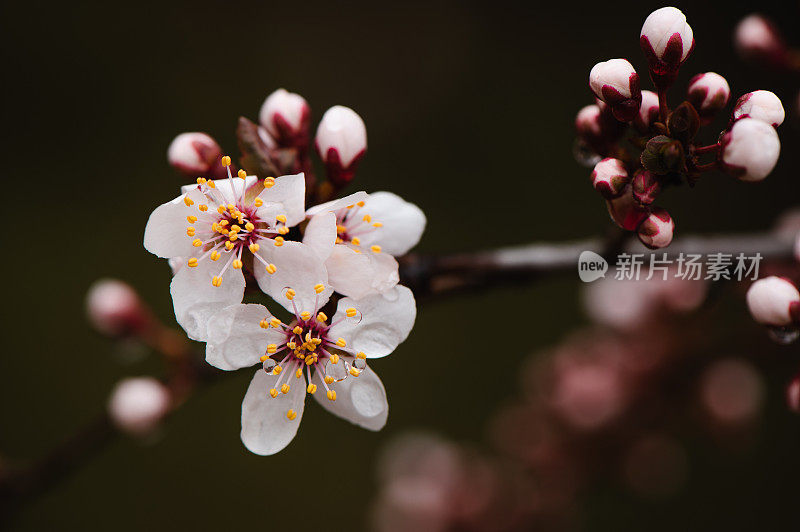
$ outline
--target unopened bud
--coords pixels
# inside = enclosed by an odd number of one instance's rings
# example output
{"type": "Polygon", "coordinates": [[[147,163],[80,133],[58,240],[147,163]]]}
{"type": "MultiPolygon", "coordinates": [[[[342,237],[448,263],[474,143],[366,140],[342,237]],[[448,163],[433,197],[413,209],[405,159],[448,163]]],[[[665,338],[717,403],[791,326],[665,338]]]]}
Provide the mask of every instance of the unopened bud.
{"type": "Polygon", "coordinates": [[[632,121],[638,114],[642,98],[638,75],[632,65],[626,59],[613,59],[596,64],[592,69],[589,76],[590,88],[597,97],[611,107],[612,112],[617,119],[624,122],[632,121]]]}
{"type": "MultiPolygon", "coordinates": [[[[688,102],[682,102],[669,116],[667,125],[671,137],[686,144],[693,140],[700,127],[700,118],[695,107],[688,102]]],[[[673,171],[679,170],[682,166],[684,162],[682,158],[679,162],[680,167],[673,169],[673,171]]],[[[681,145],[681,155],[683,151],[683,147],[681,145]]]]}
{"type": "Polygon", "coordinates": [[[190,177],[207,176],[217,164],[222,154],[221,149],[215,140],[207,134],[200,132],[187,132],[179,135],[171,142],[167,154],[169,164],[182,173],[190,177]]]}
{"type": "Polygon", "coordinates": [[[651,213],[639,226],[637,232],[640,241],[646,246],[651,249],[660,249],[668,246],[672,241],[674,230],[674,222],[670,215],[664,209],[654,208],[651,213]]]}
{"type": "Polygon", "coordinates": [[[773,127],[762,121],[752,118],[744,118],[737,121],[729,131],[723,135],[721,142],[720,161],[723,169],[740,180],[749,182],[762,180],[775,168],[780,152],[780,143],[777,133],[773,127]]]}
{"type": "Polygon", "coordinates": [[[663,135],[658,135],[649,140],[640,156],[640,160],[644,168],[657,175],[664,175],[671,172],[681,171],[685,163],[683,148],[680,142],[663,135]]]}
{"type": "Polygon", "coordinates": [[[758,90],[746,94],[739,98],[735,106],[733,113],[734,121],[743,118],[753,118],[762,121],[777,128],[784,121],[785,115],[785,111],[780,100],[773,92],[764,90],[758,90]]]}
{"type": "Polygon", "coordinates": [[[642,132],[646,132],[650,130],[651,125],[659,120],[659,102],[657,94],[648,90],[641,91],[642,96],[642,100],[638,115],[634,120],[634,125],[642,132]]]}
{"type": "Polygon", "coordinates": [[[632,181],[632,192],[636,200],[641,204],[645,206],[651,205],[655,200],[661,190],[660,178],[648,170],[641,170],[637,172],[632,181]]]}
{"type": "Polygon", "coordinates": [[[282,88],[275,91],[266,98],[260,110],[259,120],[262,125],[279,146],[303,148],[307,145],[309,136],[310,108],[304,98],[297,94],[289,92],[282,88]]]}
{"type": "Polygon", "coordinates": [[[693,31],[686,21],[685,15],[675,7],[663,7],[652,12],[644,22],[640,35],[640,45],[648,61],[653,81],[657,87],[663,89],[669,86],[674,80],[678,69],[691,52],[694,46],[693,31]]]}
{"type": "Polygon", "coordinates": [[[576,116],[575,123],[576,133],[582,138],[589,140],[593,140],[598,138],[602,135],[601,124],[601,111],[598,105],[588,105],[581,109],[576,116]]]}
{"type": "Polygon", "coordinates": [[[775,65],[784,65],[787,55],[787,48],[780,33],[771,21],[758,14],[752,14],[741,20],[734,31],[734,43],[741,56],[753,60],[766,61],[775,65]]]}
{"type": "Polygon", "coordinates": [[[596,164],[591,174],[592,184],[597,191],[607,199],[611,199],[620,195],[624,189],[629,180],[629,176],[623,162],[618,159],[612,158],[605,158],[596,164]]]}
{"type": "Polygon", "coordinates": [[[800,413],[800,375],[793,378],[786,390],[786,395],[787,405],[792,412],[800,413]]]}
{"type": "Polygon", "coordinates": [[[623,229],[630,231],[635,231],[641,222],[647,218],[648,212],[636,202],[630,189],[629,185],[618,198],[606,201],[609,214],[614,222],[623,229]]]}
{"type": "Polygon", "coordinates": [[[149,377],[126,378],[117,384],[110,397],[108,405],[108,413],[115,425],[122,431],[139,436],[146,435],[156,428],[170,407],[170,394],[166,387],[156,379],[149,377]]]}
{"type": "Polygon", "coordinates": [[[358,163],[365,153],[367,146],[367,140],[365,124],[359,115],[349,108],[342,106],[334,106],[327,110],[323,116],[318,127],[315,142],[316,148],[326,167],[329,179],[337,184],[343,185],[350,181],[353,177],[358,163]]]}
{"type": "Polygon", "coordinates": [[[746,297],[749,310],[754,320],[759,323],[775,327],[783,327],[800,323],[800,294],[794,284],[783,278],[772,276],[755,281],[750,287],[746,297]]]}
{"type": "Polygon", "coordinates": [[[725,78],[714,72],[707,72],[693,77],[690,81],[687,93],[689,102],[693,105],[702,118],[708,119],[727,105],[730,95],[730,88],[725,78]]]}
{"type": "Polygon", "coordinates": [[[148,313],[136,292],[130,285],[121,281],[110,279],[102,279],[95,282],[87,292],[86,301],[86,306],[88,318],[91,323],[99,332],[111,336],[124,336],[138,333],[146,326],[148,319],[148,313]]]}

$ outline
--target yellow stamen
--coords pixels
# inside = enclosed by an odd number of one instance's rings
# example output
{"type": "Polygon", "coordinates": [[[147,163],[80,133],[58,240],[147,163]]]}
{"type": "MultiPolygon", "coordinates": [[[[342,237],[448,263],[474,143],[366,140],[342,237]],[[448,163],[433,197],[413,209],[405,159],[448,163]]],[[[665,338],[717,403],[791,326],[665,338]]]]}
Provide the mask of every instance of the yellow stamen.
{"type": "Polygon", "coordinates": [[[277,318],[273,317],[270,321],[270,325],[274,328],[278,328],[281,324],[281,320],[280,320],[277,318]]]}
{"type": "Polygon", "coordinates": [[[379,222],[376,222],[372,224],[373,227],[378,228],[382,227],[383,225],[383,224],[379,222]]]}
{"type": "Polygon", "coordinates": [[[244,179],[242,180],[246,179],[247,174],[246,174],[245,170],[241,169],[240,169],[237,174],[239,178],[244,179]]]}
{"type": "Polygon", "coordinates": [[[341,337],[337,339],[336,344],[338,346],[344,348],[342,347],[346,347],[346,341],[342,338],[341,337]]]}
{"type": "Polygon", "coordinates": [[[328,390],[326,395],[329,400],[334,401],[336,400],[336,392],[333,390],[328,390]]]}
{"type": "Polygon", "coordinates": [[[198,238],[198,239],[193,240],[192,245],[195,247],[199,247],[203,245],[203,241],[198,238]]]}
{"type": "Polygon", "coordinates": [[[355,317],[357,313],[357,311],[355,308],[351,307],[346,309],[346,316],[349,317],[355,317]]]}
{"type": "MultiPolygon", "coordinates": [[[[259,326],[264,329],[270,328],[269,327],[269,323],[266,319],[262,319],[259,323],[259,326]]],[[[262,363],[267,357],[266,356],[262,356],[261,358],[262,363]]]]}
{"type": "Polygon", "coordinates": [[[201,212],[205,212],[208,211],[208,205],[204,204],[202,204],[198,206],[198,208],[201,212]]]}
{"type": "Polygon", "coordinates": [[[296,349],[296,343],[292,341],[288,342],[287,341],[287,346],[289,349],[294,350],[296,349]]]}
{"type": "Polygon", "coordinates": [[[188,215],[190,216],[187,216],[187,221],[191,224],[195,223],[197,221],[197,217],[192,215],[188,215]]]}
{"type": "Polygon", "coordinates": [[[357,204],[359,207],[364,207],[365,203],[364,201],[361,201],[357,202],[357,204]]]}
{"type": "Polygon", "coordinates": [[[279,375],[282,371],[282,367],[278,365],[273,369],[273,373],[276,375],[279,375]]]}
{"type": "Polygon", "coordinates": [[[378,245],[374,245],[370,248],[372,252],[376,253],[380,253],[382,248],[378,245]]]}
{"type": "MultiPolygon", "coordinates": [[[[298,379],[302,377],[302,369],[298,368],[295,373],[296,378],[298,378],[298,379]]],[[[303,358],[302,356],[301,358],[303,358]]]]}
{"type": "Polygon", "coordinates": [[[277,389],[273,388],[269,391],[270,396],[273,398],[277,397],[278,393],[279,393],[277,389]]]}
{"type": "Polygon", "coordinates": [[[264,179],[263,186],[266,188],[271,188],[275,183],[275,178],[271,177],[267,177],[264,179]]]}
{"type": "Polygon", "coordinates": [[[287,412],[287,417],[290,421],[295,419],[297,415],[295,411],[293,409],[289,409],[287,412]]]}
{"type": "Polygon", "coordinates": [[[362,352],[358,352],[356,356],[356,358],[362,359],[366,359],[366,354],[362,352]]]}
{"type": "Polygon", "coordinates": [[[332,354],[330,358],[330,362],[334,364],[337,364],[339,360],[339,355],[337,354],[332,354]]]}
{"type": "Polygon", "coordinates": [[[231,250],[233,249],[234,245],[232,241],[226,241],[225,244],[226,249],[230,251],[231,250]]]}
{"type": "Polygon", "coordinates": [[[274,238],[274,245],[277,247],[279,247],[283,245],[284,243],[284,238],[280,236],[278,236],[274,238]]]}
{"type": "Polygon", "coordinates": [[[266,271],[271,274],[273,274],[276,272],[276,268],[274,264],[271,263],[266,265],[266,271]]]}
{"type": "Polygon", "coordinates": [[[248,231],[253,231],[253,230],[255,227],[253,223],[251,222],[247,222],[245,226],[245,229],[248,231]]]}
{"type": "Polygon", "coordinates": [[[342,225],[337,225],[336,228],[338,234],[341,234],[346,232],[346,227],[342,225]]]}
{"type": "Polygon", "coordinates": [[[235,269],[241,269],[243,265],[242,261],[238,259],[235,259],[232,263],[232,267],[235,269]]]}
{"type": "Polygon", "coordinates": [[[312,394],[313,394],[316,392],[317,388],[318,387],[314,384],[309,384],[307,388],[307,393],[312,394]]]}
{"type": "Polygon", "coordinates": [[[221,286],[222,280],[222,278],[217,276],[214,276],[212,279],[212,285],[216,287],[217,287],[221,286]]]}
{"type": "Polygon", "coordinates": [[[223,156],[221,160],[222,165],[226,167],[231,165],[231,159],[230,157],[226,155],[227,156],[223,156]]]}
{"type": "Polygon", "coordinates": [[[198,177],[197,180],[197,184],[199,185],[203,185],[205,184],[207,180],[206,179],[202,177],[198,177]]]}
{"type": "Polygon", "coordinates": [[[285,215],[281,214],[279,215],[277,215],[276,218],[277,222],[284,223],[286,223],[287,219],[287,218],[285,215]]]}
{"type": "Polygon", "coordinates": [[[195,228],[193,227],[188,227],[186,231],[188,236],[195,236],[195,228]]]}
{"type": "Polygon", "coordinates": [[[188,266],[191,267],[196,267],[198,264],[198,259],[196,258],[190,258],[187,263],[188,266]]]}
{"type": "Polygon", "coordinates": [[[184,197],[184,202],[186,206],[190,206],[194,204],[194,201],[190,198],[187,196],[184,197]]]}
{"type": "Polygon", "coordinates": [[[294,327],[293,332],[294,334],[298,335],[302,334],[303,330],[303,328],[298,325],[294,327]]]}
{"type": "Polygon", "coordinates": [[[227,212],[224,206],[220,205],[217,209],[217,212],[220,214],[224,214],[227,212]]]}
{"type": "Polygon", "coordinates": [[[290,385],[286,383],[284,384],[283,384],[281,388],[281,392],[284,394],[287,394],[290,390],[290,385]]]}
{"type": "Polygon", "coordinates": [[[291,300],[295,297],[296,293],[293,289],[289,288],[286,292],[286,294],[285,295],[288,300],[291,300]]]}
{"type": "Polygon", "coordinates": [[[287,227],[283,226],[279,228],[278,228],[277,232],[282,235],[288,234],[287,233],[291,230],[287,227]]]}
{"type": "Polygon", "coordinates": [[[310,319],[311,315],[312,314],[308,311],[304,311],[300,313],[300,317],[305,321],[307,321],[310,319]]]}
{"type": "Polygon", "coordinates": [[[219,260],[220,254],[218,251],[214,250],[210,255],[210,259],[213,261],[219,260]]]}
{"type": "Polygon", "coordinates": [[[328,318],[323,312],[319,312],[317,316],[317,321],[321,322],[319,323],[324,323],[326,322],[328,318]]]}
{"type": "Polygon", "coordinates": [[[368,213],[367,215],[364,215],[362,219],[363,219],[363,221],[368,223],[371,222],[371,217],[368,213]]]}
{"type": "Polygon", "coordinates": [[[322,293],[325,289],[325,287],[322,283],[315,285],[314,288],[315,292],[318,294],[322,293]]]}
{"type": "Polygon", "coordinates": [[[254,201],[255,208],[256,207],[261,207],[263,204],[263,200],[260,198],[256,198],[254,201]]]}
{"type": "Polygon", "coordinates": [[[330,384],[334,382],[334,378],[330,376],[326,376],[324,377],[324,381],[326,384],[330,384]]]}
{"type": "Polygon", "coordinates": [[[214,181],[209,180],[207,183],[208,187],[212,189],[216,188],[214,181]]]}
{"type": "Polygon", "coordinates": [[[260,248],[259,244],[255,243],[254,243],[249,246],[249,251],[250,249],[251,253],[256,253],[259,249],[260,248]]]}
{"type": "Polygon", "coordinates": [[[267,352],[270,354],[274,354],[277,350],[277,345],[275,344],[268,344],[267,348],[267,352]]]}
{"type": "Polygon", "coordinates": [[[356,237],[353,237],[351,241],[353,244],[357,246],[360,245],[360,238],[356,237]]]}
{"type": "Polygon", "coordinates": [[[351,367],[349,372],[351,376],[357,377],[360,375],[360,371],[357,369],[353,367],[351,367]]]}

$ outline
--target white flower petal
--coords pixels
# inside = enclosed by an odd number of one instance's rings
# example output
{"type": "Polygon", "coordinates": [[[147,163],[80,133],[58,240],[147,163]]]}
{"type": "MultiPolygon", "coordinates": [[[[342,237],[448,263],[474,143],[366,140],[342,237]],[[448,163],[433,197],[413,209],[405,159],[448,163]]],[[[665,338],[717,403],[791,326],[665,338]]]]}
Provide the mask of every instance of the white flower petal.
{"type": "Polygon", "coordinates": [[[191,215],[196,216],[202,214],[198,209],[198,205],[206,202],[205,196],[195,188],[186,193],[158,207],[151,213],[146,226],[143,242],[145,249],[158,256],[164,258],[182,257],[191,256],[195,250],[192,244],[193,238],[187,236],[186,229],[189,225],[187,217],[191,215]],[[191,206],[187,206],[185,202],[185,196],[194,202],[191,206]]]}
{"type": "Polygon", "coordinates": [[[371,295],[359,300],[344,298],[339,301],[336,314],[333,319],[334,322],[345,316],[347,308],[355,307],[362,316],[344,319],[329,330],[329,337],[343,337],[352,350],[364,352],[369,358],[378,358],[390,354],[399,344],[405,340],[413,327],[416,316],[416,305],[412,292],[406,287],[399,285],[389,291],[371,295]]]}
{"type": "MultiPolygon", "coordinates": [[[[252,379],[242,404],[241,425],[242,423],[241,438],[248,450],[259,455],[272,455],[285,448],[291,441],[297,432],[303,414],[306,391],[304,379],[295,379],[293,375],[288,376],[291,390],[286,394],[279,393],[274,399],[269,394],[269,390],[273,388],[279,376],[268,375],[262,370],[258,370],[252,379]],[[294,410],[296,417],[291,421],[287,416],[288,410],[294,410]]],[[[286,375],[281,382],[286,382],[286,375]]]]}
{"type": "Polygon", "coordinates": [[[254,261],[255,276],[261,290],[270,296],[289,311],[293,311],[293,304],[284,295],[286,289],[291,288],[297,292],[294,301],[298,311],[307,310],[314,311],[315,300],[321,306],[328,300],[333,290],[328,285],[327,270],[315,251],[311,247],[299,242],[287,241],[280,247],[275,246],[268,242],[264,242],[258,252],[259,256],[268,263],[276,265],[276,272],[270,275],[259,260],[254,261]],[[318,284],[325,284],[325,289],[321,294],[316,294],[314,287],[318,284]]]}
{"type": "Polygon", "coordinates": [[[381,246],[383,252],[396,256],[404,255],[419,242],[426,225],[426,217],[420,208],[413,204],[390,192],[377,192],[370,194],[364,207],[359,211],[359,215],[368,214],[372,217],[373,222],[381,222],[383,226],[360,236],[361,244],[366,247],[376,244],[381,246]]]}
{"type": "Polygon", "coordinates": [[[361,427],[377,432],[385,426],[388,415],[388,403],[384,387],[378,376],[371,368],[367,367],[362,371],[358,377],[349,376],[340,382],[328,386],[336,392],[336,401],[327,400],[321,372],[316,372],[313,379],[318,388],[313,397],[328,411],[361,427]]]}
{"type": "Polygon", "coordinates": [[[304,173],[293,175],[288,175],[276,178],[273,186],[262,191],[258,197],[262,199],[264,203],[257,211],[258,218],[272,222],[276,215],[282,214],[287,217],[286,226],[291,227],[296,225],[305,219],[305,180],[304,173]]]}
{"type": "Polygon", "coordinates": [[[207,331],[207,325],[211,316],[223,308],[242,302],[245,284],[244,277],[241,271],[229,267],[224,275],[221,286],[216,287],[211,284],[213,277],[219,274],[226,261],[227,255],[223,255],[217,262],[205,258],[195,267],[184,267],[174,276],[170,287],[176,318],[191,339],[205,342],[207,331]]]}
{"type": "Polygon", "coordinates": [[[303,243],[312,248],[323,262],[329,257],[335,244],[337,235],[336,228],[336,216],[332,212],[328,212],[311,217],[305,231],[303,239],[303,243]]]}
{"type": "Polygon", "coordinates": [[[331,201],[311,207],[306,213],[307,216],[313,216],[322,212],[333,212],[355,204],[361,201],[366,201],[370,195],[363,191],[359,191],[339,199],[331,201]]]}
{"type": "Polygon", "coordinates": [[[333,251],[325,264],[327,268],[329,282],[336,291],[348,297],[359,299],[376,292],[384,292],[393,288],[399,282],[398,265],[396,259],[387,253],[374,253],[368,250],[359,252],[346,245],[335,245],[333,251]]]}
{"type": "Polygon", "coordinates": [[[282,342],[285,338],[285,333],[275,328],[264,329],[259,326],[262,319],[272,317],[266,307],[256,304],[239,304],[227,307],[214,314],[208,322],[207,329],[206,362],[218,368],[225,370],[233,370],[254,365],[260,362],[260,357],[265,354],[268,344],[282,342]]]}

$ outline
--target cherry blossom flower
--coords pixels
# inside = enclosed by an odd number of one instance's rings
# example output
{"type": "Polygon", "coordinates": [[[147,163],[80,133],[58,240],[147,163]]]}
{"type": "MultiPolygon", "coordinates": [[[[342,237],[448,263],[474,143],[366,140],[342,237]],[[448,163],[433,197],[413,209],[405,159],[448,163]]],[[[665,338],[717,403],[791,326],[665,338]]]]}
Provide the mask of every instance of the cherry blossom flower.
{"type": "Polygon", "coordinates": [[[378,192],[370,194],[359,192],[350,196],[313,207],[306,213],[313,222],[321,215],[332,212],[336,218],[336,244],[325,263],[329,281],[334,290],[347,296],[358,299],[375,292],[382,292],[392,289],[398,282],[398,265],[394,257],[405,254],[418,243],[426,225],[426,217],[419,207],[390,192],[378,192]]]}
{"type": "Polygon", "coordinates": [[[657,94],[648,90],[641,90],[642,100],[639,111],[639,115],[634,118],[634,124],[641,132],[648,132],[652,124],[658,121],[659,115],[659,102],[657,94]]]}
{"type": "MultiPolygon", "coordinates": [[[[299,286],[297,298],[304,303],[313,302],[317,294],[311,289],[315,284],[328,282],[324,262],[333,247],[335,236],[334,216],[321,217],[308,225],[304,237],[310,244],[287,239],[290,228],[305,220],[305,183],[303,174],[260,180],[240,170],[237,178],[233,178],[229,169],[227,180],[214,181],[198,178],[197,185],[183,187],[181,196],[160,206],[151,214],[145,230],[144,245],[147,250],[162,258],[183,258],[186,264],[174,276],[170,288],[177,320],[191,339],[204,340],[207,319],[220,308],[241,302],[246,281],[242,271],[245,260],[252,258],[254,275],[261,290],[285,305],[281,292],[287,286],[299,286]]],[[[230,167],[230,157],[224,157],[226,166],[230,167]]]]}
{"type": "Polygon", "coordinates": [[[615,117],[621,121],[632,121],[638,114],[642,98],[638,75],[633,67],[627,60],[619,58],[597,63],[590,72],[589,80],[591,89],[596,97],[610,106],[615,117]]]}
{"type": "Polygon", "coordinates": [[[625,186],[630,180],[628,173],[622,161],[614,158],[605,158],[596,164],[590,176],[594,187],[597,191],[607,199],[611,199],[620,195],[624,190],[625,186]]]}
{"type": "Polygon", "coordinates": [[[640,241],[647,247],[651,249],[658,249],[666,247],[671,243],[673,236],[675,224],[668,212],[660,208],[655,208],[651,213],[639,226],[637,232],[640,241]]]}
{"type": "Polygon", "coordinates": [[[664,7],[654,11],[646,18],[640,33],[640,45],[649,63],[652,78],[655,84],[662,87],[671,84],[679,67],[687,58],[694,46],[693,31],[686,21],[686,17],[679,9],[672,7],[664,7]]]}
{"type": "Polygon", "coordinates": [[[389,292],[371,295],[359,300],[344,298],[339,300],[336,313],[331,320],[319,309],[329,300],[327,288],[319,283],[314,288],[318,298],[310,305],[299,304],[295,289],[287,288],[285,296],[293,307],[293,320],[285,325],[260,304],[240,304],[229,306],[215,314],[208,323],[207,362],[221,369],[232,370],[262,363],[249,386],[242,405],[242,441],[249,450],[259,455],[270,455],[282,450],[296,435],[303,413],[306,394],[311,394],[329,411],[369,430],[380,430],[387,421],[388,406],[383,385],[366,360],[389,355],[408,336],[416,317],[416,302],[409,288],[397,286],[389,292]]]}

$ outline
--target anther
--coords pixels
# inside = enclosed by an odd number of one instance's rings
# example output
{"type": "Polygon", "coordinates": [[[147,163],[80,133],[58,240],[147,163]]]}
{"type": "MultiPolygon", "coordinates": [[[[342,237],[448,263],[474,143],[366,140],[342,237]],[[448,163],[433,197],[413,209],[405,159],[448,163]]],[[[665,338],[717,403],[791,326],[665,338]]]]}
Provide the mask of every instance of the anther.
{"type": "Polygon", "coordinates": [[[190,206],[194,204],[194,201],[190,198],[187,196],[184,197],[184,202],[186,206],[190,206]]]}
{"type": "Polygon", "coordinates": [[[298,368],[295,373],[296,378],[298,378],[298,379],[302,377],[302,369],[300,368],[298,368]]]}
{"type": "Polygon", "coordinates": [[[356,354],[356,358],[361,359],[366,359],[366,354],[363,352],[359,352],[356,354]]]}
{"type": "Polygon", "coordinates": [[[186,231],[188,236],[195,236],[195,228],[193,227],[187,227],[187,229],[186,231]]]}
{"type": "Polygon", "coordinates": [[[273,368],[273,372],[275,375],[279,375],[282,371],[282,367],[279,365],[278,365],[273,368]]]}
{"type": "Polygon", "coordinates": [[[296,417],[296,413],[293,409],[289,409],[287,412],[287,417],[290,421],[295,419],[296,417]]]}
{"type": "Polygon", "coordinates": [[[322,293],[325,289],[325,288],[324,284],[320,284],[322,283],[315,285],[314,288],[315,292],[318,294],[322,293]]]}
{"type": "Polygon", "coordinates": [[[337,354],[332,354],[330,358],[330,362],[334,364],[337,364],[339,360],[339,355],[337,354]]]}
{"type": "Polygon", "coordinates": [[[336,400],[336,392],[333,390],[328,390],[326,395],[329,400],[334,401],[336,400]]]}
{"type": "Polygon", "coordinates": [[[355,237],[351,239],[352,244],[353,244],[357,246],[360,245],[360,238],[356,237],[355,237]]]}
{"type": "Polygon", "coordinates": [[[235,269],[241,269],[243,265],[242,261],[238,259],[235,259],[232,263],[232,267],[235,269]]]}
{"type": "Polygon", "coordinates": [[[323,312],[319,312],[317,316],[317,321],[321,323],[325,323],[327,321],[328,317],[323,312]]]}
{"type": "Polygon", "coordinates": [[[278,393],[279,393],[277,389],[273,388],[269,390],[269,395],[273,398],[277,397],[278,393]]]}
{"type": "Polygon", "coordinates": [[[296,293],[293,289],[289,288],[286,292],[285,296],[288,300],[292,300],[295,297],[296,293]]]}
{"type": "Polygon", "coordinates": [[[283,394],[287,394],[290,390],[290,385],[285,383],[281,387],[281,391],[283,394]]]}
{"type": "Polygon", "coordinates": [[[371,222],[371,216],[368,214],[367,214],[362,217],[363,221],[368,223],[371,222]]]}
{"type": "Polygon", "coordinates": [[[280,235],[284,235],[288,233],[289,233],[290,229],[288,227],[282,226],[280,227],[279,227],[277,231],[280,235]]]}
{"type": "Polygon", "coordinates": [[[202,204],[198,206],[198,209],[202,212],[206,212],[208,209],[208,205],[202,204]]]}
{"type": "Polygon", "coordinates": [[[357,204],[359,207],[364,207],[365,203],[364,201],[361,201],[357,202],[357,204]]]}
{"type": "Polygon", "coordinates": [[[194,224],[197,220],[197,217],[192,215],[188,215],[190,216],[187,216],[187,220],[190,224],[194,224]]]}
{"type": "Polygon", "coordinates": [[[281,324],[281,320],[277,318],[273,317],[270,321],[270,325],[274,328],[278,328],[281,324]]]}
{"type": "Polygon", "coordinates": [[[284,238],[280,236],[278,236],[274,238],[274,245],[277,247],[279,247],[283,245],[284,243],[284,238]]]}
{"type": "Polygon", "coordinates": [[[192,245],[195,247],[199,247],[203,245],[203,244],[202,240],[198,238],[198,239],[193,240],[192,245]]]}
{"type": "Polygon", "coordinates": [[[382,227],[384,225],[380,222],[376,222],[372,224],[373,227],[378,228],[382,227]]]}
{"type": "Polygon", "coordinates": [[[312,394],[313,394],[316,392],[317,388],[318,387],[314,384],[309,384],[307,388],[307,393],[312,394]]]}
{"type": "Polygon", "coordinates": [[[350,375],[357,377],[360,375],[360,372],[357,368],[351,367],[349,371],[350,375]]]}
{"type": "Polygon", "coordinates": [[[276,220],[281,223],[286,223],[287,219],[285,215],[281,214],[276,216],[276,220]]]}
{"type": "Polygon", "coordinates": [[[346,347],[346,342],[343,337],[342,339],[341,337],[336,340],[336,345],[343,348],[344,347],[346,347]]]}
{"type": "Polygon", "coordinates": [[[212,279],[212,285],[216,287],[217,287],[221,286],[222,280],[222,278],[217,276],[214,276],[212,279]]]}
{"type": "Polygon", "coordinates": [[[327,384],[331,384],[334,382],[334,378],[330,376],[325,376],[324,378],[324,382],[327,384]]]}
{"type": "Polygon", "coordinates": [[[294,327],[293,332],[294,334],[298,335],[302,334],[303,330],[303,328],[298,325],[294,327]]]}
{"type": "Polygon", "coordinates": [[[260,198],[256,198],[254,201],[255,208],[256,207],[261,207],[263,204],[263,200],[260,198]]]}
{"type": "Polygon", "coordinates": [[[357,311],[355,308],[351,307],[346,309],[346,316],[351,318],[356,316],[357,312],[357,311]]]}
{"type": "Polygon", "coordinates": [[[276,268],[274,264],[271,263],[266,265],[266,271],[271,274],[273,274],[276,272],[276,268]]]}
{"type": "Polygon", "coordinates": [[[245,229],[248,231],[253,231],[253,230],[255,227],[255,225],[251,222],[247,222],[245,226],[245,229]]]}
{"type": "Polygon", "coordinates": [[[240,169],[237,174],[239,178],[244,179],[242,180],[246,179],[247,174],[246,174],[245,170],[241,169],[240,169]]]}
{"type": "Polygon", "coordinates": [[[264,180],[263,186],[266,188],[271,188],[275,183],[275,178],[271,177],[266,177],[264,180]]]}
{"type": "Polygon", "coordinates": [[[231,159],[230,157],[226,155],[227,156],[223,156],[221,160],[222,165],[226,167],[231,165],[231,159]]]}
{"type": "Polygon", "coordinates": [[[304,311],[300,313],[301,320],[302,318],[304,321],[308,321],[310,319],[311,315],[312,314],[308,311],[304,311]]]}
{"type": "Polygon", "coordinates": [[[196,267],[198,264],[198,259],[196,258],[191,258],[187,261],[187,265],[190,267],[196,267]]]}
{"type": "Polygon", "coordinates": [[[197,183],[198,185],[202,185],[206,184],[207,180],[206,179],[202,177],[198,177],[197,179],[197,183]]]}
{"type": "Polygon", "coordinates": [[[214,250],[210,255],[210,259],[213,261],[219,260],[220,254],[218,251],[214,250]]]}
{"type": "Polygon", "coordinates": [[[378,245],[374,245],[370,248],[372,252],[376,253],[380,253],[382,248],[378,245]]]}
{"type": "Polygon", "coordinates": [[[277,345],[275,344],[268,344],[267,348],[267,352],[270,354],[272,354],[276,353],[277,349],[277,345]]]}
{"type": "Polygon", "coordinates": [[[230,241],[225,242],[225,246],[228,251],[232,250],[234,246],[233,242],[229,240],[230,241]]]}

